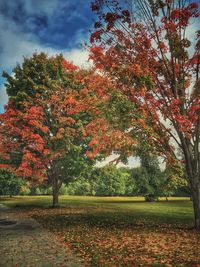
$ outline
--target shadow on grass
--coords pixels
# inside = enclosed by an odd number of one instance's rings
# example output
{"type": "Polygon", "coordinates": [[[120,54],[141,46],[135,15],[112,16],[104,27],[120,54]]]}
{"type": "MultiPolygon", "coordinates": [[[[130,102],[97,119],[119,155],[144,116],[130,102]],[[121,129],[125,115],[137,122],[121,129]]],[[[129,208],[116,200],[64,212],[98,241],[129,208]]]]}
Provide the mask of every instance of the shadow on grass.
{"type": "Polygon", "coordinates": [[[119,229],[126,228],[136,228],[140,227],[147,228],[167,228],[171,227],[174,228],[191,227],[193,224],[193,216],[191,202],[187,200],[176,200],[152,202],[145,202],[141,200],[133,199],[135,200],[129,200],[98,198],[73,198],[60,198],[60,207],[53,209],[51,207],[51,197],[42,197],[24,197],[2,198],[1,197],[2,203],[15,208],[16,211],[21,210],[32,213],[33,209],[39,209],[32,214],[38,221],[45,222],[49,225],[48,220],[53,224],[63,227],[71,227],[79,225],[80,226],[86,225],[90,227],[100,227],[105,228],[114,227],[119,229]],[[58,211],[61,207],[62,212],[58,211]]]}
{"type": "Polygon", "coordinates": [[[192,221],[178,217],[168,215],[167,217],[162,215],[156,214],[141,213],[119,212],[108,211],[106,212],[93,212],[72,214],[68,213],[64,214],[42,215],[44,216],[36,215],[32,216],[40,222],[51,225],[57,228],[63,228],[80,227],[84,229],[84,227],[90,228],[97,227],[103,229],[120,229],[118,230],[127,229],[132,229],[130,230],[139,229],[157,229],[162,230],[171,228],[176,229],[189,229],[192,225],[192,221]]]}

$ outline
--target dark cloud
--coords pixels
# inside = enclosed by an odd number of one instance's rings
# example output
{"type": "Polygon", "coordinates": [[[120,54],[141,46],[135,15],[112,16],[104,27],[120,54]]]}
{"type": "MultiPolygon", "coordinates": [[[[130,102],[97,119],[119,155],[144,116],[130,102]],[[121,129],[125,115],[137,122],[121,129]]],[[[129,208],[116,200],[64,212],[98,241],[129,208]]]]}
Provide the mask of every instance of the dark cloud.
{"type": "Polygon", "coordinates": [[[29,32],[31,32],[35,34],[39,33],[42,30],[40,29],[48,28],[48,17],[40,14],[34,14],[36,15],[32,15],[27,18],[26,17],[26,22],[24,26],[25,30],[29,32]]]}
{"type": "Polygon", "coordinates": [[[13,23],[17,28],[17,30],[25,34],[31,35],[33,39],[37,39],[42,45],[51,46],[57,49],[62,49],[68,47],[72,47],[77,46],[83,38],[88,35],[89,29],[92,24],[92,17],[93,15],[90,10],[90,0],[85,0],[83,5],[79,4],[83,1],[73,0],[75,1],[57,0],[34,0],[36,1],[28,0],[0,0],[0,16],[7,20],[7,23],[13,23]]]}
{"type": "Polygon", "coordinates": [[[50,45],[58,49],[62,49],[68,47],[77,47],[82,39],[87,36],[89,32],[89,28],[91,27],[92,23],[92,17],[93,15],[90,10],[90,0],[85,0],[83,6],[80,5],[80,1],[60,1],[57,7],[53,13],[48,17],[48,21],[45,26],[41,26],[37,33],[39,38],[41,42],[47,45],[50,45]]]}
{"type": "Polygon", "coordinates": [[[4,0],[0,1],[0,14],[4,16],[6,18],[12,21],[14,21],[18,24],[20,24],[24,22],[26,15],[25,8],[24,10],[24,5],[23,1],[7,1],[4,0]]]}
{"type": "Polygon", "coordinates": [[[25,0],[21,0],[9,1],[2,0],[0,3],[0,13],[1,17],[9,23],[9,22],[14,24],[18,31],[25,33],[31,33],[36,36],[38,32],[43,28],[47,28],[48,24],[48,13],[45,13],[43,9],[36,6],[38,8],[33,8],[32,4],[27,5],[28,2],[25,0]]]}

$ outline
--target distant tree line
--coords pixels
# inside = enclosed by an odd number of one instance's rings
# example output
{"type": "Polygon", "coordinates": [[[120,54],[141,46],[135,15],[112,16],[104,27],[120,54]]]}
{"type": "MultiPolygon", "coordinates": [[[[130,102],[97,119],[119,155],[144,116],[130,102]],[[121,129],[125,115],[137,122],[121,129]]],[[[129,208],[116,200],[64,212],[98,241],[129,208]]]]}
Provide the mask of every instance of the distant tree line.
{"type": "MultiPolygon", "coordinates": [[[[106,196],[144,196],[146,201],[154,201],[158,199],[158,197],[167,197],[175,195],[182,196],[190,196],[190,192],[184,179],[174,174],[173,171],[167,168],[163,171],[160,170],[157,159],[152,157],[142,163],[140,167],[130,169],[128,168],[118,168],[114,165],[108,165],[102,168],[90,167],[80,176],[75,177],[62,185],[60,189],[60,195],[106,196]]],[[[52,189],[49,183],[38,185],[38,186],[25,183],[22,179],[18,177],[8,170],[2,169],[0,171],[0,195],[52,195],[52,189]]]]}

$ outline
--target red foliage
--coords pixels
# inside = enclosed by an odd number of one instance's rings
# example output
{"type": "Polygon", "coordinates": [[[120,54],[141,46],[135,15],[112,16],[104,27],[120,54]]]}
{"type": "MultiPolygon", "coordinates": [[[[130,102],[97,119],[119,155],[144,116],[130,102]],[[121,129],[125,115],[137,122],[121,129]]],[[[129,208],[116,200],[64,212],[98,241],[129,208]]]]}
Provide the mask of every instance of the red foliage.
{"type": "Polygon", "coordinates": [[[64,60],[63,63],[63,67],[67,69],[69,71],[73,71],[78,70],[78,67],[66,60],[64,60]]]}
{"type": "MultiPolygon", "coordinates": [[[[124,10],[119,8],[119,1],[112,2],[112,1],[101,2],[95,1],[98,16],[102,25],[98,29],[101,38],[96,39],[96,44],[91,46],[90,54],[90,58],[98,69],[109,76],[118,87],[138,109],[133,111],[140,115],[133,117],[132,124],[128,126],[138,129],[145,136],[148,143],[167,156],[172,155],[174,158],[173,148],[168,141],[172,138],[182,149],[179,138],[187,140],[182,142],[192,142],[192,138],[198,133],[199,121],[200,99],[198,87],[199,87],[199,81],[195,81],[195,74],[198,78],[199,52],[198,46],[199,42],[198,32],[196,43],[193,48],[185,36],[184,32],[187,28],[189,24],[194,18],[199,17],[198,7],[198,3],[191,3],[180,8],[175,1],[165,0],[154,6],[152,13],[155,19],[155,26],[150,20],[147,28],[145,24],[122,20],[125,15],[128,19],[130,14],[124,10]],[[106,7],[111,11],[103,13],[106,7]],[[194,48],[194,54],[191,56],[191,49],[194,48]],[[174,136],[174,131],[177,133],[178,137],[174,136]],[[156,15],[157,14],[163,14],[163,17],[156,15]],[[109,27],[114,23],[115,27],[109,27]]],[[[198,136],[194,137],[198,140],[198,136]]]]}
{"type": "Polygon", "coordinates": [[[107,121],[101,118],[101,106],[109,99],[109,94],[113,89],[113,84],[106,78],[91,71],[80,70],[67,61],[63,61],[63,68],[67,70],[66,74],[71,82],[71,83],[66,89],[61,86],[55,86],[54,82],[50,91],[48,87],[44,89],[48,92],[44,95],[38,93],[34,99],[30,98],[19,107],[10,99],[5,112],[6,113],[0,115],[0,158],[5,160],[8,164],[6,166],[13,169],[18,175],[23,176],[36,181],[42,181],[47,178],[49,166],[56,160],[61,159],[67,154],[75,139],[79,139],[80,143],[86,136],[88,141],[88,151],[85,155],[95,157],[106,148],[106,144],[109,143],[109,148],[107,153],[111,153],[112,144],[117,140],[117,131],[113,131],[109,126],[107,121]],[[13,156],[19,155],[18,160],[13,162],[13,156]],[[83,124],[81,121],[84,116],[83,124]],[[108,132],[106,137],[105,132],[108,132]]]}

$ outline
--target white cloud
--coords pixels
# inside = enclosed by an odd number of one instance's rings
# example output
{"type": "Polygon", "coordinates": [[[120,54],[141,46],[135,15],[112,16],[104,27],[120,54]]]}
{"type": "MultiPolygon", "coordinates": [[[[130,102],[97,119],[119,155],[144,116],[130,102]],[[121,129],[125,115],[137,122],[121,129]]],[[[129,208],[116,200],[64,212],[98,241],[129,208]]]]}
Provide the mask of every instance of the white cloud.
{"type": "Polygon", "coordinates": [[[63,53],[67,60],[71,61],[76,65],[82,67],[89,67],[91,66],[91,62],[88,62],[89,53],[90,52],[86,51],[79,49],[73,49],[69,51],[67,51],[63,53]]]}
{"type": "Polygon", "coordinates": [[[4,87],[0,88],[0,109],[2,107],[3,110],[3,106],[7,103],[8,99],[8,98],[5,87],[3,86],[4,87]]]}
{"type": "Polygon", "coordinates": [[[0,32],[0,36],[4,36],[4,38],[1,38],[1,44],[3,51],[3,53],[1,53],[0,60],[2,64],[3,68],[13,68],[16,64],[17,63],[21,63],[23,60],[23,56],[30,56],[35,52],[45,52],[50,56],[60,53],[63,53],[66,58],[70,61],[72,61],[77,65],[83,67],[81,66],[87,67],[91,65],[91,63],[87,62],[88,56],[88,52],[81,49],[62,50],[58,50],[48,47],[43,46],[36,41],[38,40],[29,40],[28,36],[24,36],[24,34],[22,33],[15,33],[9,30],[8,30],[4,32],[5,33],[0,32]]]}

